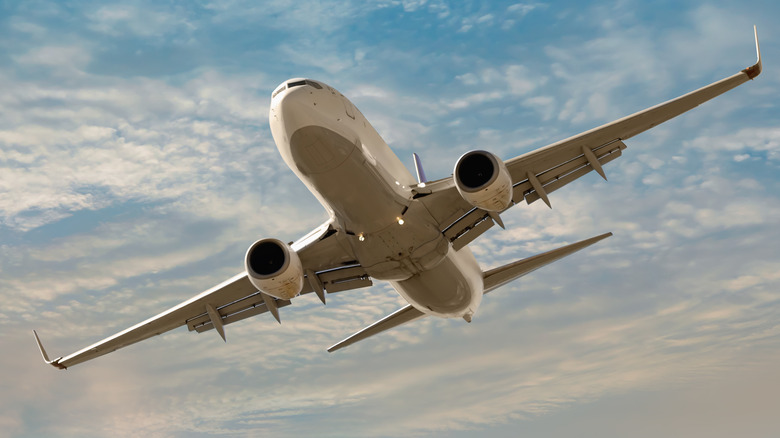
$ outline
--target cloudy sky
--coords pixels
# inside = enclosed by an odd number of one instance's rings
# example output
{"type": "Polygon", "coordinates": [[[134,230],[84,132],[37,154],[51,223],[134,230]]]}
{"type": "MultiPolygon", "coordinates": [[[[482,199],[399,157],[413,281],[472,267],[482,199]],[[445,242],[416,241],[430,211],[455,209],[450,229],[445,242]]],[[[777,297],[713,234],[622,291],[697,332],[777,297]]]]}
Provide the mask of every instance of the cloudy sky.
{"type": "Polygon", "coordinates": [[[189,436],[499,436],[773,437],[780,435],[780,212],[779,5],[773,1],[638,1],[521,3],[424,0],[232,2],[0,2],[0,431],[17,437],[189,436]],[[62,372],[43,364],[30,331],[37,328],[52,357],[67,354],[157,313],[237,273],[247,246],[262,236],[294,240],[327,218],[323,210],[279,158],[266,121],[271,90],[288,77],[313,77],[337,88],[357,105],[410,168],[412,151],[421,155],[430,179],[449,175],[459,154],[480,147],[508,159],[731,75],[755,61],[752,24],[759,25],[765,72],[758,78],[681,117],[629,140],[623,157],[606,167],[609,183],[592,174],[551,195],[552,211],[541,203],[516,207],[503,217],[508,230],[492,230],[471,246],[485,269],[611,230],[615,237],[488,295],[471,325],[459,320],[424,320],[328,355],[327,346],[404,305],[388,285],[331,295],[325,308],[310,294],[282,311],[282,326],[266,314],[226,327],[228,344],[212,332],[196,335],[183,328],[62,372]]]}

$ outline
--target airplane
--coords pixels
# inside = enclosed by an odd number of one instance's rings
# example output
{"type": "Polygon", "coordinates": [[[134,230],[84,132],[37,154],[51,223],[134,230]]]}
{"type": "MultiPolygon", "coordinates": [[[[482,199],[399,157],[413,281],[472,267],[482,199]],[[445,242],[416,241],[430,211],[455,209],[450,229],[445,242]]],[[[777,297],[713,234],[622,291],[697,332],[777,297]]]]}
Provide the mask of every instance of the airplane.
{"type": "Polygon", "coordinates": [[[467,245],[495,225],[505,228],[500,215],[519,202],[530,204],[541,199],[551,209],[549,194],[593,170],[606,180],[603,166],[621,156],[626,140],[759,76],[762,68],[757,32],[754,26],[757,62],[733,75],[689,93],[596,128],[505,161],[485,150],[472,150],[458,158],[451,176],[429,182],[417,154],[413,154],[416,177],[408,170],[354,104],[335,89],[319,81],[297,78],[283,82],[272,92],[269,119],[272,135],[282,159],[326,209],[329,220],[294,242],[287,243],[271,237],[255,241],[244,255],[244,271],[180,304],[138,324],[69,355],[50,360],[36,331],[32,330],[44,362],[62,370],[182,326],[199,333],[213,329],[226,341],[224,326],[268,311],[281,324],[279,309],[290,305],[297,296],[313,293],[325,304],[326,295],[371,286],[374,280],[386,280],[409,304],[328,348],[330,353],[392,328],[429,316],[472,320],[484,295],[537,269],[590,246],[612,235],[607,233],[483,272],[467,245]]]}

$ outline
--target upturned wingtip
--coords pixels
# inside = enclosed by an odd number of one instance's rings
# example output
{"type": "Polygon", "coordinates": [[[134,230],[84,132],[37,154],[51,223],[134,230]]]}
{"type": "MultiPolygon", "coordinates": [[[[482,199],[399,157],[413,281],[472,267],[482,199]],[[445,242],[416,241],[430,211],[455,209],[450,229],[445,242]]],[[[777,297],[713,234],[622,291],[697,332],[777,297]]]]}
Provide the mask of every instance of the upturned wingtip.
{"type": "Polygon", "coordinates": [[[743,72],[747,74],[748,78],[752,80],[759,75],[762,71],[762,63],[760,51],[759,41],[757,33],[757,27],[758,26],[754,25],[754,34],[756,49],[757,60],[755,64],[743,70],[743,72]]]}
{"type": "Polygon", "coordinates": [[[38,347],[41,354],[43,358],[44,362],[55,367],[59,369],[67,369],[64,366],[59,364],[59,362],[63,357],[59,357],[53,360],[50,360],[41,342],[36,330],[32,330],[38,347]]]}
{"type": "Polygon", "coordinates": [[[36,331],[37,330],[32,330],[33,333],[38,347],[41,354],[45,362],[50,363],[52,363],[51,362],[44,348],[36,331]]]}

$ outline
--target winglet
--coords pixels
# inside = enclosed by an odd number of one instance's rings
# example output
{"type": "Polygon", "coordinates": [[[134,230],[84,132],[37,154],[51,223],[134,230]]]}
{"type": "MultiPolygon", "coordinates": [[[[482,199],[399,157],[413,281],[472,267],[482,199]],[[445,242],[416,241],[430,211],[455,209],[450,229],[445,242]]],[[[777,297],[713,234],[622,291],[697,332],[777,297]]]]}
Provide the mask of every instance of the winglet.
{"type": "Polygon", "coordinates": [[[67,369],[66,367],[58,363],[63,357],[59,357],[53,360],[50,360],[42,344],[36,331],[33,330],[34,335],[40,352],[45,362],[57,368],[62,369],[67,369]]]}
{"type": "Polygon", "coordinates": [[[756,64],[747,68],[742,71],[747,74],[748,78],[752,80],[760,74],[762,70],[762,65],[760,51],[759,42],[757,34],[757,26],[754,25],[754,33],[756,48],[757,56],[757,60],[756,64]]]}

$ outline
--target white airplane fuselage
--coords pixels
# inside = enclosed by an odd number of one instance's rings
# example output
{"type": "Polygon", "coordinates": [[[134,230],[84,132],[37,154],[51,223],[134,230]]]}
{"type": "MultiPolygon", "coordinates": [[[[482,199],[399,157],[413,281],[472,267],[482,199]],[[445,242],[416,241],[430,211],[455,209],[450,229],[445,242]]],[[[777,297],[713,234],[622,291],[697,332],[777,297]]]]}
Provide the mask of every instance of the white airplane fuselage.
{"type": "Polygon", "coordinates": [[[388,281],[407,302],[424,313],[441,317],[464,317],[469,320],[476,311],[483,296],[482,270],[468,247],[455,251],[423,204],[414,200],[411,186],[418,183],[372,126],[350,101],[334,89],[320,82],[291,78],[273,92],[269,116],[272,135],[284,161],[321,203],[331,217],[334,226],[342,232],[360,264],[372,278],[388,281]]]}

